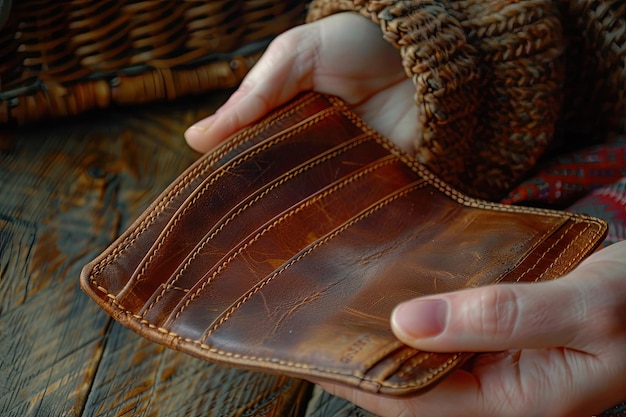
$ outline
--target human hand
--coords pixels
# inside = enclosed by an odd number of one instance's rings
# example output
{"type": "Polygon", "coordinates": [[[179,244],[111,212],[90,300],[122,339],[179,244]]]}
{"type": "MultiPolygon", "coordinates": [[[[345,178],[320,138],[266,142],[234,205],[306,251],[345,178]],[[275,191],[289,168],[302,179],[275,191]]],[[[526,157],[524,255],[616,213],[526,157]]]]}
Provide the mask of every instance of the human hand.
{"type": "Polygon", "coordinates": [[[404,72],[399,52],[390,44],[383,40],[380,28],[366,18],[350,13],[340,13],[290,30],[277,37],[242,82],[239,88],[215,114],[191,126],[184,135],[191,147],[201,152],[208,151],[232,134],[252,123],[273,109],[286,102],[301,92],[311,90],[338,96],[348,103],[357,114],[371,126],[406,150],[410,150],[417,135],[418,123],[417,107],[413,99],[415,88],[404,72]]]}
{"type": "Polygon", "coordinates": [[[323,383],[323,388],[381,416],[419,416],[423,415],[450,416],[550,416],[590,416],[626,399],[626,241],[615,244],[593,254],[571,273],[558,280],[533,284],[497,285],[415,299],[398,306],[392,315],[392,327],[397,337],[407,344],[425,351],[459,351],[494,352],[477,355],[474,360],[454,373],[431,391],[421,396],[397,399],[379,396],[343,386],[323,383]]]}

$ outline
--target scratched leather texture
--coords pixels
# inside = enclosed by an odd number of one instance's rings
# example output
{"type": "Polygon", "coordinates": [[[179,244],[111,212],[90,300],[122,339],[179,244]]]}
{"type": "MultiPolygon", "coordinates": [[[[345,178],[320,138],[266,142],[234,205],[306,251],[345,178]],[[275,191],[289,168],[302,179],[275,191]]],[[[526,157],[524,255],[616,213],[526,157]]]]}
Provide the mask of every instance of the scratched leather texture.
{"type": "Polygon", "coordinates": [[[449,187],[363,122],[337,98],[310,93],[303,95],[232,137],[216,150],[203,156],[166,189],[119,239],[82,270],[81,287],[115,319],[148,339],[210,361],[243,368],[333,381],[388,395],[417,394],[433,386],[469,358],[471,353],[434,353],[419,351],[400,343],[390,331],[389,315],[396,304],[417,296],[503,282],[530,282],[558,278],[572,269],[597,246],[607,231],[603,221],[563,212],[506,206],[469,198],[449,187]]]}

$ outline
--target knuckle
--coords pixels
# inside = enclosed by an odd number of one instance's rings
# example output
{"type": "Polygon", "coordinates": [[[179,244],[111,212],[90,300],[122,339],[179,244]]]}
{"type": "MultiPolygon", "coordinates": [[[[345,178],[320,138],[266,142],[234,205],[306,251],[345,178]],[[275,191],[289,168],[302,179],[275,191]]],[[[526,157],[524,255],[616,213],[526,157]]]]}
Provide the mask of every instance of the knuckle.
{"type": "Polygon", "coordinates": [[[603,340],[626,337],[626,316],[625,312],[626,300],[626,281],[620,280],[608,280],[599,285],[591,285],[587,282],[574,287],[576,291],[574,298],[576,305],[576,316],[574,321],[578,326],[581,336],[582,340],[590,341],[603,340]]]}
{"type": "Polygon", "coordinates": [[[478,336],[496,336],[500,339],[504,339],[511,338],[518,326],[520,318],[520,312],[521,308],[516,295],[512,288],[508,286],[502,285],[498,286],[485,287],[473,301],[470,305],[470,309],[465,316],[469,320],[468,327],[474,331],[478,336]]]}
{"type": "Polygon", "coordinates": [[[270,71],[283,74],[283,80],[287,83],[310,83],[309,78],[319,64],[319,39],[317,31],[308,25],[295,27],[281,34],[274,39],[269,46],[267,51],[263,56],[263,66],[268,68],[270,71]]]}
{"type": "Polygon", "coordinates": [[[295,38],[293,30],[289,30],[291,31],[284,32],[278,35],[270,44],[267,51],[279,56],[283,56],[293,50],[294,47],[297,43],[294,38],[295,38]]]}

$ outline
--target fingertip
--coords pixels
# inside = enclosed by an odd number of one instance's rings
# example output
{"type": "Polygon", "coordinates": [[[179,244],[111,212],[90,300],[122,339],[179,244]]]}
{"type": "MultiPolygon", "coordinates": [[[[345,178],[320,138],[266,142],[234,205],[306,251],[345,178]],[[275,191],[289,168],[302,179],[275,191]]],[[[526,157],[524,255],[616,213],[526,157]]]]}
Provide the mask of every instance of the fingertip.
{"type": "Polygon", "coordinates": [[[399,305],[394,309],[391,319],[392,329],[398,338],[407,343],[412,345],[417,341],[421,339],[435,337],[445,331],[449,308],[446,299],[415,299],[403,303],[399,305]]]}
{"type": "Polygon", "coordinates": [[[202,153],[206,152],[211,148],[210,143],[210,138],[208,134],[209,129],[212,124],[210,121],[206,121],[203,123],[197,123],[191,126],[184,132],[184,136],[187,143],[191,148],[197,151],[202,153]]]}

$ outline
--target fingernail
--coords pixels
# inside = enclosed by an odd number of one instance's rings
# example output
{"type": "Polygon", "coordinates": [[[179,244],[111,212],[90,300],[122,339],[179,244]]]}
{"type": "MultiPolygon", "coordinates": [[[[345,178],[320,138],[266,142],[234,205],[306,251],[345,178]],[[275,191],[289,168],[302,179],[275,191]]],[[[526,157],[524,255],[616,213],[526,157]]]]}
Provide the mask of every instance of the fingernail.
{"type": "Polygon", "coordinates": [[[392,319],[394,326],[408,337],[414,339],[436,336],[444,331],[446,325],[448,312],[448,305],[445,300],[437,299],[430,299],[426,300],[413,300],[400,304],[395,310],[393,314],[392,319]]]}
{"type": "Polygon", "coordinates": [[[189,126],[185,132],[185,136],[188,137],[188,135],[196,136],[198,135],[202,135],[207,130],[208,126],[205,126],[197,124],[195,125],[189,126]]]}
{"type": "Polygon", "coordinates": [[[187,141],[193,143],[198,143],[203,141],[206,137],[206,133],[212,123],[204,123],[200,124],[196,124],[191,126],[184,132],[184,136],[187,141]]]}
{"type": "Polygon", "coordinates": [[[204,124],[199,124],[199,123],[191,126],[186,130],[192,132],[201,133],[206,132],[207,128],[208,130],[208,125],[204,124]]]}

